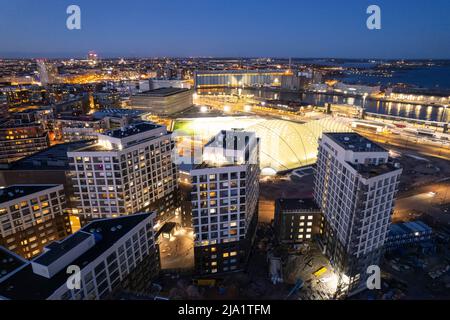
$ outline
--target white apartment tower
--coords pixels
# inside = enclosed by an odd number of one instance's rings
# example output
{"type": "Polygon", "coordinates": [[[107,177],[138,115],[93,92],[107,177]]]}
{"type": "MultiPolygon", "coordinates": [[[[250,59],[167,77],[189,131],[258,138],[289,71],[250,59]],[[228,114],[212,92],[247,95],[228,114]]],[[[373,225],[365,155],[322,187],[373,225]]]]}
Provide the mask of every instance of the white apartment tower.
{"type": "Polygon", "coordinates": [[[319,150],[314,185],[314,196],[317,203],[322,210],[325,222],[322,244],[325,252],[330,258],[333,265],[340,276],[338,295],[355,293],[366,287],[367,267],[371,265],[378,265],[383,251],[383,246],[386,240],[392,212],[402,170],[399,165],[390,161],[388,151],[356,133],[325,133],[319,143],[319,150]]]}
{"type": "Polygon", "coordinates": [[[70,164],[75,196],[77,200],[77,207],[80,218],[87,220],[128,215],[138,212],[144,212],[157,211],[159,220],[163,221],[169,218],[174,212],[176,205],[177,179],[177,169],[172,160],[172,151],[174,144],[171,138],[171,133],[167,131],[166,127],[147,122],[140,122],[115,130],[98,135],[98,143],[78,150],[74,152],[67,152],[70,164]]]}
{"type": "Polygon", "coordinates": [[[184,226],[193,228],[196,236],[195,241],[195,261],[197,272],[201,274],[214,274],[241,270],[245,267],[255,235],[258,211],[259,183],[259,142],[254,133],[235,130],[231,131],[222,131],[204,147],[202,159],[203,163],[184,171],[186,180],[182,179],[183,198],[182,203],[182,221],[184,226]]]}

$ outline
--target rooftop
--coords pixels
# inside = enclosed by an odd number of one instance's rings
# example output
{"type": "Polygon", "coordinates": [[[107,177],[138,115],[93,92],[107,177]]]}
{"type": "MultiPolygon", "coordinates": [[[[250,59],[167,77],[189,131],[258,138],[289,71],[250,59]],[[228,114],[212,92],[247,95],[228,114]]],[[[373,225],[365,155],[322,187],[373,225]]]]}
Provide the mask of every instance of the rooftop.
{"type": "Polygon", "coordinates": [[[377,165],[365,164],[359,164],[349,163],[359,174],[365,178],[369,178],[374,177],[394,171],[399,170],[402,168],[391,162],[386,163],[377,165]]]}
{"type": "Polygon", "coordinates": [[[141,133],[159,128],[161,128],[161,126],[150,122],[140,122],[142,123],[132,124],[127,126],[120,129],[118,129],[106,132],[104,135],[109,136],[115,138],[124,138],[141,133]]]}
{"type": "Polygon", "coordinates": [[[2,189],[0,189],[0,203],[2,203],[14,200],[23,197],[42,191],[48,189],[52,188],[59,185],[54,184],[52,185],[15,185],[2,189]]]}
{"type": "Polygon", "coordinates": [[[98,111],[93,114],[94,119],[102,119],[105,117],[118,117],[118,118],[126,116],[133,117],[139,117],[146,112],[141,110],[125,109],[103,109],[100,111],[98,111]]]}
{"type": "Polygon", "coordinates": [[[34,261],[35,262],[42,265],[48,266],[60,258],[69,251],[76,247],[79,244],[89,238],[92,235],[83,231],[79,231],[60,242],[54,242],[45,248],[50,249],[50,250],[44,253],[37,257],[34,261]]]}
{"type": "MultiPolygon", "coordinates": [[[[81,268],[92,262],[106,251],[129,232],[137,225],[151,216],[151,213],[145,213],[111,219],[102,219],[92,222],[70,237],[60,242],[63,246],[66,241],[74,241],[69,239],[79,233],[83,233],[95,236],[96,241],[95,245],[79,256],[73,258],[69,265],[77,265],[81,268]]],[[[57,289],[66,282],[67,278],[66,268],[64,268],[51,278],[48,279],[34,273],[32,269],[31,262],[29,264],[1,283],[0,288],[0,296],[15,300],[45,300],[57,289]]],[[[39,256],[34,260],[38,263],[39,260],[53,250],[55,245],[49,245],[50,251],[39,256]]]]}
{"type": "Polygon", "coordinates": [[[69,163],[67,155],[67,152],[74,151],[88,146],[94,144],[97,140],[86,140],[84,141],[80,141],[74,142],[55,145],[49,148],[39,152],[10,164],[6,170],[45,170],[58,169],[69,170],[69,163]]]}
{"type": "Polygon", "coordinates": [[[160,88],[147,91],[137,94],[137,96],[148,96],[161,97],[165,97],[181,93],[190,91],[189,89],[177,88],[173,88],[169,87],[171,88],[160,88]]]}
{"type": "Polygon", "coordinates": [[[21,267],[28,263],[28,261],[2,247],[0,247],[0,280],[21,267]]]}
{"type": "Polygon", "coordinates": [[[289,199],[281,198],[276,201],[276,204],[280,207],[282,211],[289,210],[289,211],[294,210],[315,210],[319,211],[320,209],[312,198],[293,199],[289,199]]]}
{"type": "Polygon", "coordinates": [[[346,150],[350,150],[356,152],[387,152],[387,150],[377,144],[366,138],[357,133],[323,133],[338,144],[346,150]]]}
{"type": "Polygon", "coordinates": [[[421,221],[413,221],[409,222],[392,224],[389,227],[389,232],[388,236],[393,237],[405,234],[410,234],[418,232],[422,233],[427,232],[425,233],[430,233],[432,232],[432,228],[428,226],[428,225],[421,221]]]}

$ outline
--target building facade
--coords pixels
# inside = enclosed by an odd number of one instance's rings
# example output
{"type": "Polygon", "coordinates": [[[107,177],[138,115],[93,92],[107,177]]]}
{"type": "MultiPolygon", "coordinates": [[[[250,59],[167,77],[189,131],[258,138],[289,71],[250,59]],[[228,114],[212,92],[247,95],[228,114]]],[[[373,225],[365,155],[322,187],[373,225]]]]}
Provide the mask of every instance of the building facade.
{"type": "Polygon", "coordinates": [[[412,222],[399,223],[390,225],[387,239],[385,245],[386,251],[390,251],[411,246],[416,245],[420,243],[426,242],[431,240],[433,232],[431,227],[421,221],[410,221],[412,222]]]}
{"type": "Polygon", "coordinates": [[[42,252],[43,248],[50,242],[62,239],[71,233],[71,228],[69,218],[66,212],[66,199],[62,185],[15,185],[0,190],[0,245],[27,259],[33,258],[42,252]]]}
{"type": "Polygon", "coordinates": [[[50,145],[48,133],[40,124],[15,124],[8,122],[0,126],[0,163],[10,163],[45,149],[49,147],[50,145]]]}
{"type": "Polygon", "coordinates": [[[325,253],[330,259],[340,278],[337,295],[355,293],[364,288],[367,277],[367,267],[379,264],[388,232],[392,212],[402,170],[399,165],[390,161],[388,151],[356,133],[325,133],[320,141],[317,165],[314,181],[314,197],[324,216],[324,231],[321,243],[325,253]]]}
{"type": "Polygon", "coordinates": [[[131,97],[131,105],[132,109],[143,110],[153,114],[167,116],[184,110],[191,107],[193,104],[193,91],[188,89],[174,88],[161,88],[144,92],[137,94],[131,97]]]}
{"type": "Polygon", "coordinates": [[[174,215],[177,204],[177,169],[171,158],[174,144],[171,138],[171,133],[167,132],[166,128],[149,122],[140,122],[118,129],[99,134],[97,144],[72,152],[68,152],[74,190],[80,219],[87,221],[92,219],[128,215],[138,212],[157,211],[159,220],[164,221],[170,218],[174,215]]]}
{"type": "Polygon", "coordinates": [[[205,146],[203,154],[203,164],[194,166],[191,170],[184,171],[182,185],[183,190],[182,219],[183,226],[193,228],[195,235],[194,251],[196,271],[200,275],[239,271],[245,268],[255,236],[258,214],[259,180],[259,141],[253,133],[238,131],[222,131],[210,142],[205,146]]]}
{"type": "Polygon", "coordinates": [[[213,71],[196,71],[194,75],[195,83],[195,88],[198,89],[216,87],[277,87],[281,86],[282,76],[286,75],[285,70],[217,70],[213,71]]]}
{"type": "Polygon", "coordinates": [[[9,276],[0,279],[0,300],[95,300],[112,299],[123,291],[141,293],[146,292],[153,278],[158,275],[160,267],[158,246],[155,239],[154,222],[156,216],[153,212],[114,219],[102,219],[92,222],[71,236],[59,242],[54,242],[46,247],[44,253],[27,263],[18,263],[15,272],[9,272],[9,276]],[[79,267],[79,279],[69,279],[68,266],[79,267]],[[74,286],[69,287],[68,282],[74,286]]]}
{"type": "Polygon", "coordinates": [[[321,232],[323,226],[322,221],[322,217],[320,209],[315,203],[313,199],[278,199],[275,203],[275,209],[274,226],[276,237],[280,243],[291,244],[298,244],[311,241],[321,232]]]}

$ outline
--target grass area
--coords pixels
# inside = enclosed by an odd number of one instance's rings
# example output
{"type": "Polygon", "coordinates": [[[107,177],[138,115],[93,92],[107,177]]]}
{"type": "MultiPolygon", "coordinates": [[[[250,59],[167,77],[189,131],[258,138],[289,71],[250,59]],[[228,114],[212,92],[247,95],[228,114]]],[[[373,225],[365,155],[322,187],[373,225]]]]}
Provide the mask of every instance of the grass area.
{"type": "Polygon", "coordinates": [[[175,120],[174,125],[174,131],[180,130],[184,133],[188,135],[193,135],[194,133],[194,129],[192,125],[192,122],[187,120],[175,120]]]}

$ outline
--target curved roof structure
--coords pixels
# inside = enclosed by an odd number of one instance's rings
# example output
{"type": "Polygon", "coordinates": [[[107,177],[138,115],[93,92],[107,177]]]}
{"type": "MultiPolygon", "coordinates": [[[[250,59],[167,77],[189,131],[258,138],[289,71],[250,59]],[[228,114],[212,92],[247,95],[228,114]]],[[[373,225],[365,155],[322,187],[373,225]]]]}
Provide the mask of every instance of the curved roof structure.
{"type": "Polygon", "coordinates": [[[241,128],[247,131],[253,131],[260,139],[260,166],[263,170],[262,174],[270,175],[274,173],[312,164],[316,162],[318,147],[318,140],[324,132],[351,132],[350,128],[332,118],[326,118],[309,122],[304,124],[297,123],[284,120],[271,120],[255,117],[218,117],[216,118],[202,118],[178,119],[174,129],[183,131],[194,136],[201,137],[204,142],[208,141],[212,137],[220,130],[229,130],[233,128],[241,128]]]}
{"type": "Polygon", "coordinates": [[[300,124],[282,120],[268,120],[260,122],[245,129],[247,131],[254,131],[260,139],[260,160],[262,169],[273,169],[278,172],[312,164],[316,161],[318,148],[318,140],[322,135],[323,132],[348,132],[352,130],[330,118],[313,121],[305,124],[300,124]]]}

